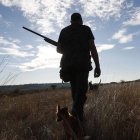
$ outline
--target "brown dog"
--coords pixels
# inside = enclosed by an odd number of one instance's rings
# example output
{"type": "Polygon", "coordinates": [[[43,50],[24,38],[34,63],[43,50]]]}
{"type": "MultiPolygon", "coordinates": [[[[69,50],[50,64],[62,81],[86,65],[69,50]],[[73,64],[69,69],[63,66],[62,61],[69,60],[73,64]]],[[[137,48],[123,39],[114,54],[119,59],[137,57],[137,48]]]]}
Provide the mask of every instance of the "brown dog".
{"type": "Polygon", "coordinates": [[[60,105],[57,105],[57,111],[56,113],[57,117],[57,121],[63,121],[63,125],[66,136],[66,140],[72,140],[70,139],[77,140],[85,140],[90,138],[87,136],[84,137],[84,133],[83,128],[79,120],[77,119],[68,112],[68,108],[67,107],[61,108],[60,109],[60,105]]]}

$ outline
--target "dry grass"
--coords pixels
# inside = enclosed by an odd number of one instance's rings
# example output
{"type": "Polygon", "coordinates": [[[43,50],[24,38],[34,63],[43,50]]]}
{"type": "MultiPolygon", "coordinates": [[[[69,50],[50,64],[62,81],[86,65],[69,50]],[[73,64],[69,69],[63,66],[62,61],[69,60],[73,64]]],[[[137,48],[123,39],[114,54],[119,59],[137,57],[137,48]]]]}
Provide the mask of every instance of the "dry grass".
{"type": "MultiPolygon", "coordinates": [[[[61,104],[61,106],[67,106],[71,107],[71,98],[70,91],[65,89],[66,90],[60,89],[62,90],[49,90],[45,92],[42,92],[17,96],[4,96],[0,97],[0,140],[62,140],[63,134],[62,124],[55,121],[55,112],[57,103],[61,104]]],[[[88,93],[88,99],[85,106],[85,111],[87,122],[86,120],[87,133],[92,136],[92,140],[140,140],[140,88],[140,84],[124,84],[120,85],[116,85],[112,86],[111,85],[99,87],[99,93],[88,93]]]]}
{"type": "Polygon", "coordinates": [[[95,94],[89,98],[88,105],[86,109],[87,111],[87,118],[90,118],[90,121],[87,122],[89,135],[92,135],[93,139],[98,140],[140,140],[140,85],[138,84],[134,84],[130,83],[132,84],[124,84],[111,86],[111,85],[104,87],[100,88],[99,94],[95,94]]]}
{"type": "Polygon", "coordinates": [[[70,100],[70,95],[69,91],[63,90],[58,90],[60,91],[54,90],[55,91],[51,90],[52,91],[46,91],[45,93],[41,93],[29,94],[11,97],[12,96],[4,96],[0,98],[0,107],[1,105],[0,112],[0,140],[44,140],[48,139],[49,140],[56,139],[56,137],[60,137],[62,134],[61,130],[60,132],[57,130],[60,130],[58,125],[55,120],[55,118],[56,104],[59,103],[63,105],[67,104],[70,100]]]}

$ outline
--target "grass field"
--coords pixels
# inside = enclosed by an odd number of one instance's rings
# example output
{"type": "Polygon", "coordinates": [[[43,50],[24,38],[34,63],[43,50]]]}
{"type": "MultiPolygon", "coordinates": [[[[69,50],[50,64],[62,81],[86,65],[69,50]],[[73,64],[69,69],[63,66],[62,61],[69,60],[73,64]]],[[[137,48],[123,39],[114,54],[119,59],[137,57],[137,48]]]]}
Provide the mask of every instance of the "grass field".
{"type": "MultiPolygon", "coordinates": [[[[62,106],[68,106],[71,110],[71,97],[70,90],[66,89],[54,89],[56,90],[51,90],[33,93],[21,95],[8,96],[4,95],[0,97],[0,140],[63,140],[64,134],[62,124],[55,121],[56,117],[55,115],[56,109],[56,105],[59,104],[62,106]]],[[[88,99],[85,105],[86,126],[87,134],[88,135],[92,136],[92,140],[140,140],[140,83],[131,83],[127,84],[123,83],[123,84],[108,85],[100,86],[99,90],[98,92],[90,91],[87,93],[88,99]]]]}

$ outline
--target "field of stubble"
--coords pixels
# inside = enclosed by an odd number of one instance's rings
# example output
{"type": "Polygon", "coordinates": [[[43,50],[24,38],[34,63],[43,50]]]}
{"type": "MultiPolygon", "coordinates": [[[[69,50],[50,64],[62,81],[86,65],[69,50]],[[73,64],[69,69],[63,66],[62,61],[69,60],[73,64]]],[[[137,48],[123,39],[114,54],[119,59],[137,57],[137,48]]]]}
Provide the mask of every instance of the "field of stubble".
{"type": "MultiPolygon", "coordinates": [[[[55,120],[56,105],[59,104],[62,106],[68,106],[71,110],[71,99],[70,90],[62,89],[57,89],[53,90],[44,91],[30,94],[26,93],[25,95],[5,96],[0,96],[0,140],[62,140],[64,136],[63,128],[61,123],[57,123],[55,120]]],[[[85,106],[86,125],[87,135],[92,136],[92,140],[140,140],[140,83],[133,83],[129,84],[123,84],[100,86],[99,92],[91,91],[87,93],[88,99],[85,106]]]]}

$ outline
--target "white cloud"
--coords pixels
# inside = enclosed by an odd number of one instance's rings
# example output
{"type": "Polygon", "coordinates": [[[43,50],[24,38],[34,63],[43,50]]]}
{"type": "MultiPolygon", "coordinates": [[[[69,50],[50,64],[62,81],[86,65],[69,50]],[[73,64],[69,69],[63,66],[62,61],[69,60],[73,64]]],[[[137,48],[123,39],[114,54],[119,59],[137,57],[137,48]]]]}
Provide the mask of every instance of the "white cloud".
{"type": "Polygon", "coordinates": [[[115,39],[119,41],[119,43],[127,43],[133,41],[134,36],[136,36],[140,34],[140,31],[133,33],[129,34],[125,34],[127,33],[127,29],[125,28],[123,28],[121,29],[112,36],[112,39],[115,39]]]}
{"type": "Polygon", "coordinates": [[[119,43],[124,43],[131,42],[133,40],[133,36],[135,35],[131,34],[126,35],[127,29],[124,28],[120,30],[112,36],[112,39],[115,39],[119,41],[119,43]]]}
{"type": "Polygon", "coordinates": [[[96,45],[97,47],[97,51],[100,52],[112,49],[116,46],[113,44],[98,44],[96,45]]]}
{"type": "Polygon", "coordinates": [[[123,50],[131,50],[135,48],[134,46],[131,46],[123,48],[123,50]]]}
{"type": "Polygon", "coordinates": [[[95,21],[93,20],[87,20],[89,21],[85,21],[84,24],[92,28],[92,30],[96,30],[96,28],[95,21]]]}
{"type": "Polygon", "coordinates": [[[127,0],[87,0],[89,1],[85,0],[80,0],[81,4],[83,5],[84,11],[85,16],[96,16],[104,20],[107,20],[111,18],[111,17],[116,18],[120,18],[124,9],[129,7],[130,5],[130,3],[128,2],[125,1],[127,0]]]}
{"type": "Polygon", "coordinates": [[[59,67],[59,66],[61,55],[56,52],[56,48],[50,47],[51,46],[46,47],[46,46],[41,45],[37,47],[38,49],[36,57],[29,62],[21,64],[21,66],[19,68],[24,71],[32,71],[37,69],[48,68],[52,67],[55,68],[59,67]]]}
{"type": "Polygon", "coordinates": [[[31,22],[33,27],[38,28],[36,29],[42,33],[51,33],[57,31],[55,30],[59,30],[66,25],[69,24],[70,16],[70,14],[76,11],[77,12],[78,11],[82,13],[84,18],[91,26],[92,27],[91,23],[95,22],[88,18],[98,17],[103,20],[107,20],[111,18],[120,18],[123,13],[123,10],[132,7],[131,2],[127,2],[126,0],[108,0],[110,1],[104,0],[77,0],[79,1],[73,0],[29,0],[0,0],[0,3],[4,5],[4,6],[8,6],[10,7],[15,6],[20,10],[22,11],[24,16],[31,22]]]}
{"type": "Polygon", "coordinates": [[[26,47],[25,48],[28,50],[33,49],[33,46],[29,44],[24,46],[26,47]]]}
{"type": "MultiPolygon", "coordinates": [[[[34,55],[26,51],[24,51],[20,48],[22,48],[20,45],[20,40],[9,38],[7,38],[7,39],[1,36],[0,37],[0,47],[1,45],[0,50],[0,54],[5,55],[9,55],[13,56],[22,57],[32,56],[34,55]]],[[[30,46],[31,48],[31,45],[25,45],[27,46],[23,46],[26,48],[30,46]]]]}
{"type": "Polygon", "coordinates": [[[12,6],[16,6],[22,10],[23,12],[24,10],[24,14],[32,13],[31,14],[38,12],[39,7],[38,3],[40,2],[37,0],[29,0],[31,1],[25,0],[19,0],[21,1],[17,0],[0,0],[0,4],[1,3],[6,6],[11,7],[12,6]]]}
{"type": "Polygon", "coordinates": [[[23,14],[32,24],[35,27],[40,31],[43,33],[49,33],[53,32],[57,29],[61,27],[65,24],[66,21],[69,16],[68,15],[67,10],[70,9],[71,5],[73,2],[73,0],[66,0],[68,1],[63,0],[59,1],[60,0],[29,0],[31,1],[25,0],[5,0],[0,0],[0,4],[1,2],[3,5],[11,7],[11,6],[15,6],[19,8],[23,13],[23,14]]]}
{"type": "MultiPolygon", "coordinates": [[[[55,32],[66,25],[68,23],[69,25],[70,16],[72,12],[78,11],[82,13],[87,22],[84,22],[87,24],[92,27],[96,24],[96,23],[93,18],[94,17],[98,17],[103,20],[108,20],[111,18],[116,18],[114,19],[120,18],[123,13],[124,9],[126,9],[132,7],[132,4],[128,2],[125,0],[108,0],[110,1],[104,0],[77,0],[79,1],[73,0],[19,0],[0,0],[0,4],[3,4],[4,6],[13,7],[11,6],[17,7],[21,12],[22,10],[23,14],[31,24],[32,27],[37,29],[40,32],[44,34],[55,32]]],[[[38,46],[38,51],[34,50],[34,54],[36,54],[36,58],[32,59],[31,61],[27,63],[23,63],[21,67],[19,67],[23,70],[32,70],[40,68],[51,67],[58,67],[59,65],[60,56],[56,53],[55,49],[51,47],[48,48],[41,45],[42,46],[38,46]]],[[[19,56],[23,57],[27,56],[31,56],[33,55],[26,51],[34,48],[30,45],[28,45],[24,46],[25,50],[21,50],[20,43],[21,45],[20,41],[16,40],[11,41],[3,38],[0,38],[0,42],[3,46],[7,46],[4,48],[0,49],[3,53],[7,53],[16,56],[20,57],[19,56]]],[[[125,35],[126,31],[121,31],[123,32],[117,33],[114,35],[114,39],[118,39],[121,43],[124,43],[129,41],[133,39],[133,34],[125,35]]],[[[98,52],[100,52],[114,48],[115,44],[99,44],[97,47],[98,52]]],[[[94,26],[93,30],[97,28],[94,26]]]]}
{"type": "Polygon", "coordinates": [[[131,12],[130,10],[130,19],[122,23],[126,26],[133,26],[140,25],[140,7],[136,7],[138,8],[134,8],[131,12]]]}
{"type": "MultiPolygon", "coordinates": [[[[29,62],[24,63],[19,66],[19,68],[23,71],[33,71],[38,69],[47,68],[58,68],[60,63],[61,56],[62,55],[56,52],[56,48],[49,46],[46,47],[46,46],[41,45],[36,47],[38,48],[36,57],[29,62]]],[[[116,46],[113,44],[97,44],[97,51],[100,52],[112,49],[116,46]]]]}
{"type": "MultiPolygon", "coordinates": [[[[20,51],[14,48],[1,48],[0,51],[1,51],[0,54],[9,55],[21,57],[26,57],[30,55],[28,53],[24,51],[20,51]]],[[[31,54],[30,56],[32,56],[31,54]]]]}
{"type": "Polygon", "coordinates": [[[13,39],[13,41],[10,37],[10,39],[5,39],[4,37],[0,36],[0,41],[1,49],[3,46],[3,48],[8,46],[9,47],[16,49],[19,49],[20,48],[17,43],[14,43],[18,41],[13,39]]]}

